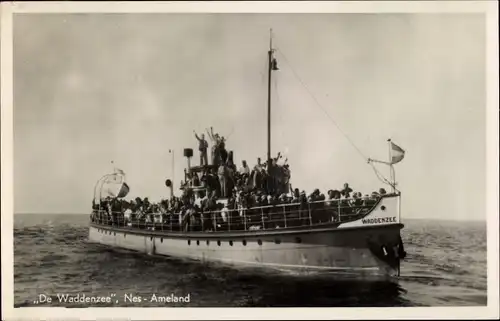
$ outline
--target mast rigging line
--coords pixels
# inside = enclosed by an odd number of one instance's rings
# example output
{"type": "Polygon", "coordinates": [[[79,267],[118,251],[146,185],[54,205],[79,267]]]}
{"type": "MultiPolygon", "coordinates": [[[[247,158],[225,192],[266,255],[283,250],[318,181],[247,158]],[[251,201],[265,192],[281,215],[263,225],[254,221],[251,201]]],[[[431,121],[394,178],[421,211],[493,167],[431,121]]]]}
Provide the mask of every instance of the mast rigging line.
{"type": "Polygon", "coordinates": [[[290,68],[295,77],[296,77],[309,94],[312,97],[316,104],[332,122],[337,128],[340,132],[348,141],[364,160],[369,160],[353,142],[348,136],[347,134],[343,132],[339,125],[337,123],[328,113],[322,106],[317,99],[312,93],[301,78],[299,76],[286,57],[286,56],[281,49],[275,48],[275,51],[280,53],[285,62],[290,68]]]}
{"type": "Polygon", "coordinates": [[[362,158],[370,164],[373,169],[376,176],[381,182],[386,184],[392,187],[396,190],[395,185],[386,179],[374,165],[354,143],[344,131],[340,127],[337,123],[329,114],[323,107],[318,100],[312,93],[304,82],[295,70],[290,63],[283,51],[276,47],[274,51],[279,53],[294,75],[301,84],[304,87],[316,104],[330,120],[335,126],[362,158]]]}

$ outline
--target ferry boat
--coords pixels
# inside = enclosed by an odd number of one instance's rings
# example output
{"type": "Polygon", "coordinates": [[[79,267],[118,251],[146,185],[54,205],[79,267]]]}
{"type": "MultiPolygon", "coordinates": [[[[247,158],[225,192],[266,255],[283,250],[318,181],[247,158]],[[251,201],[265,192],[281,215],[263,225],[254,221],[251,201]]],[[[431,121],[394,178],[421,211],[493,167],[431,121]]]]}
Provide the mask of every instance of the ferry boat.
{"type": "MultiPolygon", "coordinates": [[[[318,200],[296,197],[294,201],[271,201],[267,206],[233,206],[231,201],[223,197],[217,198],[217,203],[224,207],[209,211],[197,210],[211,192],[206,185],[182,186],[183,195],[189,197],[190,205],[177,212],[169,211],[158,205],[153,213],[135,216],[121,207],[116,208],[110,205],[128,195],[129,190],[124,172],[120,170],[104,175],[97,181],[94,191],[93,209],[89,229],[89,241],[112,247],[142,252],[148,254],[198,260],[204,262],[220,262],[238,266],[250,266],[283,270],[328,273],[344,275],[387,277],[392,278],[400,275],[400,265],[406,254],[400,233],[404,226],[401,221],[401,192],[396,189],[394,165],[403,159],[404,151],[389,139],[389,161],[368,159],[368,164],[381,163],[390,167],[391,180],[383,180],[392,187],[392,192],[373,194],[368,198],[350,197],[340,197],[339,193],[331,193],[328,198],[318,200]]],[[[271,34],[268,55],[268,100],[267,171],[279,166],[271,160],[271,78],[274,71],[278,70],[271,34]]],[[[216,169],[218,165],[191,166],[192,149],[186,148],[183,155],[187,158],[186,178],[216,169]]],[[[271,199],[276,200],[278,194],[286,193],[290,182],[282,182],[281,190],[271,199]]],[[[172,180],[167,179],[165,183],[170,190],[170,200],[175,199],[172,180]]]]}

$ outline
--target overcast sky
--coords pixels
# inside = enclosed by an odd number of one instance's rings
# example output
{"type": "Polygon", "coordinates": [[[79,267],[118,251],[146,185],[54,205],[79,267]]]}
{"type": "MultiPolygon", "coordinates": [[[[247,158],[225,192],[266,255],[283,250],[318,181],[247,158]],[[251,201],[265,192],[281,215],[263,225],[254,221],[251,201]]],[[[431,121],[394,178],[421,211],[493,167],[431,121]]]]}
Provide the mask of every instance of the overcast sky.
{"type": "Polygon", "coordinates": [[[387,138],[406,150],[406,158],[394,167],[402,194],[402,218],[485,219],[485,16],[474,14],[31,14],[14,16],[14,153],[15,213],[89,213],[95,181],[111,169],[111,160],[127,173],[130,195],[158,200],[168,195],[164,182],[172,173],[170,148],[175,150],[175,185],[179,184],[186,162],[182,155],[182,148],[191,147],[195,150],[194,164],[199,162],[193,130],[200,132],[210,126],[228,138],[227,147],[234,152],[238,166],[243,158],[252,166],[257,157],[266,157],[266,130],[267,94],[266,63],[270,26],[274,30],[279,70],[273,74],[273,154],[285,151],[291,165],[293,186],[303,190],[339,188],[347,181],[357,191],[367,193],[384,186],[376,177],[371,168],[311,97],[308,90],[366,157],[388,158],[387,138]]]}

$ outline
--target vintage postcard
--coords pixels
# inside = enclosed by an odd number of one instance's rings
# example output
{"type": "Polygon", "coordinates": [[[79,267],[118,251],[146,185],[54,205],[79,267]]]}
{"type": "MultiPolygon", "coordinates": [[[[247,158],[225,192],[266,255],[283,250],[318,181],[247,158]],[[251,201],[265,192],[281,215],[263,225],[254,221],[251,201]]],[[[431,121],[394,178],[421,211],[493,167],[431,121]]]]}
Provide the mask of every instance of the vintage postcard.
{"type": "Polygon", "coordinates": [[[15,2],[1,3],[2,275],[2,320],[47,319],[283,319],[498,318],[498,5],[495,1],[212,2],[15,2]]]}

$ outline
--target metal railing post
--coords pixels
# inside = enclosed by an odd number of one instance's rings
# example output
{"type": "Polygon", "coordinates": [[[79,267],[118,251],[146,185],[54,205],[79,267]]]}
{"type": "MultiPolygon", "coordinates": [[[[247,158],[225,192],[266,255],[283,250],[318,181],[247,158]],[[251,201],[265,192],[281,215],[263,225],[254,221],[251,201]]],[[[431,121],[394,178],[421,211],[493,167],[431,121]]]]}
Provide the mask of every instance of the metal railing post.
{"type": "Polygon", "coordinates": [[[308,206],[309,222],[310,226],[312,226],[312,221],[311,208],[310,204],[308,201],[308,206]]]}
{"type": "Polygon", "coordinates": [[[337,200],[338,206],[338,221],[341,222],[341,201],[339,200],[337,200]]]}
{"type": "Polygon", "coordinates": [[[247,225],[246,214],[246,210],[243,211],[244,228],[245,232],[247,230],[247,226],[245,225],[247,225]]]}
{"type": "Polygon", "coordinates": [[[285,228],[287,228],[287,224],[286,213],[286,207],[283,203],[282,207],[283,205],[283,212],[284,222],[285,228]]]}
{"type": "Polygon", "coordinates": [[[263,207],[261,207],[261,215],[262,229],[265,230],[265,223],[264,216],[263,207]]]}

